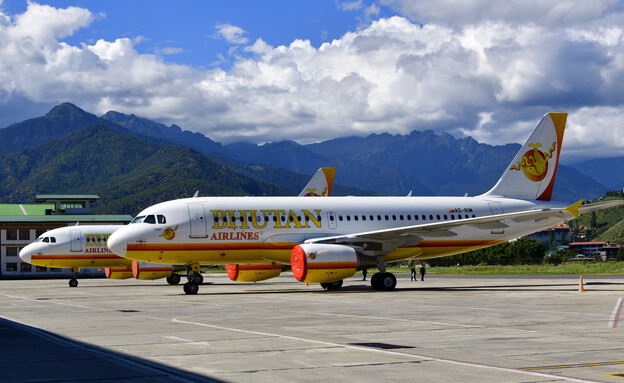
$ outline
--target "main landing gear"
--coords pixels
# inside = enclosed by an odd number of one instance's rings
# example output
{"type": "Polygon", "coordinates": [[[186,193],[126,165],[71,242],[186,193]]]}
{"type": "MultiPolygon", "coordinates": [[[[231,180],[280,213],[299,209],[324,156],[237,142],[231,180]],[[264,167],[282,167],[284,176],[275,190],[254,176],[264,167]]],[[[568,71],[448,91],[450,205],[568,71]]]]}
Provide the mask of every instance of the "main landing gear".
{"type": "Polygon", "coordinates": [[[69,286],[72,287],[76,287],[78,286],[77,275],[79,271],[79,269],[72,269],[72,277],[69,281],[69,286]]]}
{"type": "Polygon", "coordinates": [[[380,273],[376,273],[372,275],[371,282],[371,286],[376,290],[383,290],[387,291],[395,289],[397,283],[396,278],[392,273],[386,272],[382,272],[380,273]]]}
{"type": "Polygon", "coordinates": [[[190,295],[198,294],[197,293],[199,289],[199,285],[203,283],[203,277],[199,271],[199,265],[194,264],[192,265],[187,265],[187,274],[188,282],[185,283],[183,287],[185,294],[190,295]]]}
{"type": "Polygon", "coordinates": [[[177,274],[172,274],[172,275],[166,278],[167,283],[171,285],[176,285],[180,283],[181,279],[179,275],[177,274]]]}
{"type": "Polygon", "coordinates": [[[377,256],[377,266],[380,272],[372,275],[371,282],[371,286],[376,290],[382,290],[389,291],[395,288],[397,283],[396,278],[392,273],[386,272],[386,268],[385,261],[383,256],[377,256]]]}

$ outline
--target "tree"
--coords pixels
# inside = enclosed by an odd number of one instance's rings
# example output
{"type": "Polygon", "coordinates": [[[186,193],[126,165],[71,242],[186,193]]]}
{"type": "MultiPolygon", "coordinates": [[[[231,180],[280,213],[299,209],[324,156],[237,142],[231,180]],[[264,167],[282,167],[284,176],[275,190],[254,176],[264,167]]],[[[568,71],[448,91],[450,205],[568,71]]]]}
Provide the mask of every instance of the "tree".
{"type": "Polygon", "coordinates": [[[618,250],[617,254],[616,255],[616,261],[624,261],[624,246],[621,246],[618,250]]]}

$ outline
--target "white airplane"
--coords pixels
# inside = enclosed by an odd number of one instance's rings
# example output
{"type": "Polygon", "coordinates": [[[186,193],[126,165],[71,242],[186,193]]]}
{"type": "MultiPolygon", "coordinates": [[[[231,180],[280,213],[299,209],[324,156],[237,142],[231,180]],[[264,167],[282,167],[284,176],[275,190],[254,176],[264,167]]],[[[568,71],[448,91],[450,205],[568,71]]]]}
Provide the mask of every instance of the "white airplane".
{"type": "MultiPolygon", "coordinates": [[[[72,269],[73,275],[69,282],[69,287],[78,287],[77,275],[80,269],[87,268],[104,268],[105,276],[110,279],[121,279],[134,278],[142,280],[151,280],[165,278],[169,284],[179,284],[180,278],[179,271],[184,271],[185,267],[134,261],[116,255],[105,245],[109,235],[125,225],[81,225],[54,229],[44,233],[32,243],[23,248],[19,254],[22,260],[35,265],[47,267],[68,268],[72,269]]],[[[328,196],[331,192],[335,168],[320,168],[303,189],[299,196],[328,196]]],[[[199,284],[203,283],[203,276],[198,272],[188,274],[189,281],[199,284]]],[[[239,278],[245,278],[246,272],[243,266],[239,278]]],[[[238,269],[239,265],[227,265],[228,269],[238,269]]]]}
{"type": "MultiPolygon", "coordinates": [[[[494,187],[483,195],[471,197],[352,197],[308,198],[286,197],[211,197],[175,200],[157,204],[144,210],[128,225],[109,236],[108,245],[115,254],[137,261],[185,265],[192,271],[199,270],[200,265],[219,264],[238,264],[237,270],[229,270],[231,278],[242,281],[261,280],[279,275],[283,265],[291,265],[294,277],[301,282],[320,283],[324,289],[340,288],[343,279],[353,276],[357,270],[376,267],[381,271],[372,275],[371,286],[378,290],[393,290],[396,285],[396,276],[386,271],[386,263],[407,259],[423,259],[453,255],[497,244],[557,225],[584,212],[618,205],[624,201],[582,206],[580,201],[572,205],[551,201],[567,113],[550,113],[545,115],[494,187]]],[[[184,285],[185,294],[197,294],[197,283],[189,282],[184,285]]]]}
{"type": "Polygon", "coordinates": [[[147,280],[166,278],[169,284],[177,284],[181,280],[176,271],[183,271],[184,267],[158,264],[150,264],[134,261],[120,257],[110,251],[106,244],[107,238],[116,230],[124,225],[84,225],[78,226],[64,227],[50,230],[41,235],[32,243],[23,248],[18,255],[23,261],[40,266],[72,269],[73,275],[69,282],[70,287],[78,287],[77,273],[79,269],[90,268],[104,268],[106,277],[110,279],[122,279],[133,278],[147,280]]]}

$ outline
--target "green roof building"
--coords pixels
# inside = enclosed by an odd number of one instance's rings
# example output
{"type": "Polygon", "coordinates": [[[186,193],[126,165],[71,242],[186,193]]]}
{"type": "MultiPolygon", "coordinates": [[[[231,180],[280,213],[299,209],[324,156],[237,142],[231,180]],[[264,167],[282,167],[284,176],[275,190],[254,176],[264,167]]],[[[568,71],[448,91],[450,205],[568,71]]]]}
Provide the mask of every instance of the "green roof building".
{"type": "Polygon", "coordinates": [[[0,204],[0,278],[33,277],[59,275],[70,275],[71,271],[37,266],[20,261],[19,250],[32,242],[43,233],[52,229],[65,226],[72,226],[77,223],[86,225],[101,224],[128,224],[132,219],[131,215],[101,215],[91,214],[90,206],[100,198],[96,195],[36,195],[34,204],[0,204]]]}

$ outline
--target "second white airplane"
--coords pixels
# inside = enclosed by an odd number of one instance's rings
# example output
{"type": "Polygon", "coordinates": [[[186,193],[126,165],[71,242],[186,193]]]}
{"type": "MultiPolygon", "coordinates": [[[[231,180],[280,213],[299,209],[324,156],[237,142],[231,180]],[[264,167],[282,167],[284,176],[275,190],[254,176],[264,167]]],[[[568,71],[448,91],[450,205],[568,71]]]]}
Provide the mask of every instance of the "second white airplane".
{"type": "MultiPolygon", "coordinates": [[[[545,115],[494,187],[485,194],[474,197],[339,197],[317,198],[277,197],[210,197],[175,200],[154,205],[141,212],[132,223],[118,230],[109,237],[108,246],[115,254],[131,259],[146,262],[186,265],[192,271],[198,271],[201,264],[237,264],[247,272],[246,280],[259,280],[279,275],[282,265],[290,265],[295,278],[301,282],[320,283],[326,289],[340,288],[343,279],[353,276],[357,270],[376,267],[380,270],[371,279],[372,288],[379,290],[393,290],[396,285],[396,276],[386,271],[386,263],[407,259],[423,259],[452,255],[493,245],[551,227],[578,216],[582,212],[613,206],[621,202],[580,207],[581,201],[571,205],[551,200],[567,115],[563,113],[550,113],[545,115]]],[[[198,293],[198,284],[191,281],[184,285],[185,294],[198,293]]]]}

